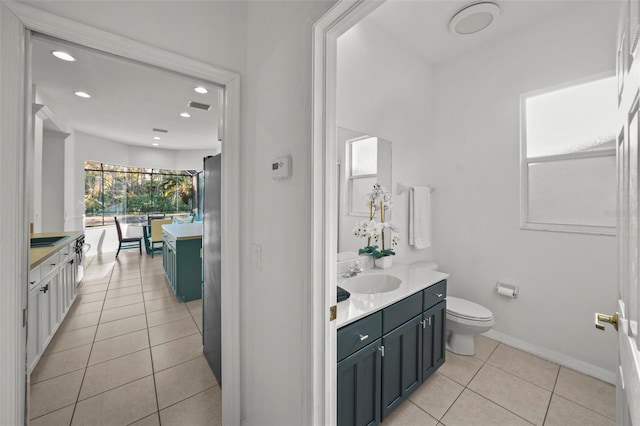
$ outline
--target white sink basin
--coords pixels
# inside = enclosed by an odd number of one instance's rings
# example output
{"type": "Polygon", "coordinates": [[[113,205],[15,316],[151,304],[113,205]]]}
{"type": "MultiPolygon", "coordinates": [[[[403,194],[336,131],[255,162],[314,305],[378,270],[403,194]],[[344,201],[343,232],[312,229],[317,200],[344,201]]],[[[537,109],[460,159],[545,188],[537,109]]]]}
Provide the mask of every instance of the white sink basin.
{"type": "Polygon", "coordinates": [[[348,278],[339,285],[352,293],[368,294],[383,293],[392,291],[398,288],[402,281],[395,276],[383,274],[373,274],[369,275],[359,275],[354,277],[348,278]]]}

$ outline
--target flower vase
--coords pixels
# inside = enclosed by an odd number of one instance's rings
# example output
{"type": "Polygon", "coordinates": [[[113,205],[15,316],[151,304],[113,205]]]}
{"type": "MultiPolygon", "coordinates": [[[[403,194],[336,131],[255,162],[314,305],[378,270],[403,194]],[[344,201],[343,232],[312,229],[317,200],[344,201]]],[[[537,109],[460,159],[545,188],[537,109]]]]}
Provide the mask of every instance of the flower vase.
{"type": "Polygon", "coordinates": [[[376,258],[374,260],[374,264],[376,268],[385,269],[390,268],[392,265],[392,257],[390,256],[382,256],[384,257],[376,258]]]}

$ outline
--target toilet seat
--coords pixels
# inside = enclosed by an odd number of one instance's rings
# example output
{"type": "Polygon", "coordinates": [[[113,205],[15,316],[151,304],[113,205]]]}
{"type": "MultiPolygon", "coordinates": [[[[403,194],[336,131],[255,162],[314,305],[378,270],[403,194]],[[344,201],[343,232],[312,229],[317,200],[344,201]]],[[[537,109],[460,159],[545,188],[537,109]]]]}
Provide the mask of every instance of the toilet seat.
{"type": "Polygon", "coordinates": [[[447,312],[447,316],[463,320],[479,322],[493,322],[493,316],[491,311],[483,306],[467,300],[454,297],[448,295],[446,308],[447,312]]]}

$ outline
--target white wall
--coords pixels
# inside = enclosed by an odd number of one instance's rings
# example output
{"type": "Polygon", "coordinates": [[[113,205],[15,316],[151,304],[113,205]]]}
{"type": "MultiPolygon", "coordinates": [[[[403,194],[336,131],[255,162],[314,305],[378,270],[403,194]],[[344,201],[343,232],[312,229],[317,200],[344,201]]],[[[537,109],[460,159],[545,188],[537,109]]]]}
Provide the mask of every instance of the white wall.
{"type": "MultiPolygon", "coordinates": [[[[410,186],[432,184],[423,173],[432,158],[430,154],[433,132],[432,106],[433,102],[432,74],[429,65],[398,42],[391,39],[376,26],[365,19],[338,39],[337,110],[337,126],[389,140],[392,144],[392,176],[393,188],[389,188],[392,192],[394,203],[391,220],[400,230],[400,239],[393,262],[410,263],[431,258],[431,249],[417,250],[408,245],[408,193],[397,195],[396,184],[400,182],[410,186]]],[[[366,246],[366,240],[362,239],[361,247],[366,246]]]]}
{"type": "Polygon", "coordinates": [[[41,210],[42,214],[41,219],[41,232],[55,232],[64,229],[64,195],[65,151],[65,140],[69,134],[53,130],[44,129],[42,136],[42,155],[41,210]]]}
{"type": "Polygon", "coordinates": [[[310,353],[312,330],[304,328],[305,319],[311,319],[311,198],[311,160],[312,24],[331,6],[331,2],[251,1],[249,5],[248,22],[247,73],[242,90],[244,132],[241,151],[241,205],[241,296],[241,327],[242,415],[244,423],[252,425],[302,425],[310,423],[303,413],[310,413],[312,377],[310,353]],[[289,180],[276,181],[271,179],[271,160],[283,155],[292,155],[292,176],[289,180]],[[262,246],[262,269],[257,271],[249,265],[251,243],[262,246]]]}
{"type": "Polygon", "coordinates": [[[580,5],[578,13],[550,17],[543,22],[434,68],[436,130],[429,166],[424,171],[425,179],[436,186],[434,221],[434,255],[442,270],[450,273],[449,294],[464,297],[482,304],[492,310],[495,318],[494,330],[544,349],[562,354],[611,372],[616,369],[616,336],[613,332],[599,333],[593,327],[593,312],[614,312],[617,293],[616,239],[612,237],[519,230],[519,96],[524,93],[615,69],[617,2],[585,2],[580,5]],[[512,300],[496,295],[494,288],[497,280],[521,286],[519,298],[512,300]]]}

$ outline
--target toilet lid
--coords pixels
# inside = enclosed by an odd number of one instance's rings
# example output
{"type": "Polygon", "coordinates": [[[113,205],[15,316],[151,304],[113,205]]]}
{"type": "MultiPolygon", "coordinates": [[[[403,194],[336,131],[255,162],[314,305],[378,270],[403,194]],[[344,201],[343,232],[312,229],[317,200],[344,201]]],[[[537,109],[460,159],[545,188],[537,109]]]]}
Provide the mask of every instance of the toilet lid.
{"type": "Polygon", "coordinates": [[[480,320],[488,321],[492,319],[492,312],[488,309],[478,304],[464,299],[448,296],[446,305],[447,313],[460,318],[480,320]]]}

